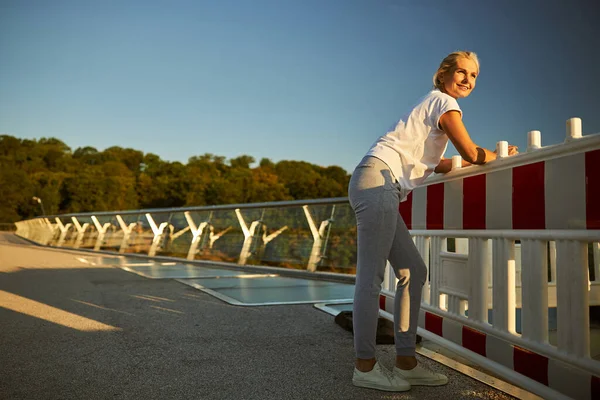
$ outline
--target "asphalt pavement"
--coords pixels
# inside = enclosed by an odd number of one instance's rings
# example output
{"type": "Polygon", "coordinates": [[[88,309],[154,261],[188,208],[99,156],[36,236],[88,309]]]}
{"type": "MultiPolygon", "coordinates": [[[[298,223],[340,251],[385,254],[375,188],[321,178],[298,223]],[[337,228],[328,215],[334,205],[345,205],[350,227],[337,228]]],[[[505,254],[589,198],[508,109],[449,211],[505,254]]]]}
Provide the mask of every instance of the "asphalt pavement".
{"type": "MultiPolygon", "coordinates": [[[[93,265],[88,262],[89,253],[49,249],[33,245],[9,233],[0,233],[0,399],[362,399],[513,399],[507,395],[424,357],[418,356],[420,362],[450,378],[449,385],[434,388],[416,387],[405,393],[390,393],[354,387],[351,382],[353,363],[352,335],[334,323],[334,318],[310,305],[286,305],[253,307],[233,306],[198,290],[170,279],[148,279],[111,266],[93,265]]],[[[379,345],[379,360],[389,368],[393,365],[394,351],[391,345],[379,345]]]]}

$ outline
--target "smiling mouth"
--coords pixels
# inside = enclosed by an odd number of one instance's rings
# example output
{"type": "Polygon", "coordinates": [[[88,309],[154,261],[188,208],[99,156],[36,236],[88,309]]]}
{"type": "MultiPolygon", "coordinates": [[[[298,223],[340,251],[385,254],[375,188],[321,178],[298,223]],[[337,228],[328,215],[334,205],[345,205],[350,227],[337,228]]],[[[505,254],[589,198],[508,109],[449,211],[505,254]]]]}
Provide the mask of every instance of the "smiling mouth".
{"type": "Polygon", "coordinates": [[[460,85],[459,83],[458,87],[462,90],[469,90],[470,88],[468,86],[460,85]]]}

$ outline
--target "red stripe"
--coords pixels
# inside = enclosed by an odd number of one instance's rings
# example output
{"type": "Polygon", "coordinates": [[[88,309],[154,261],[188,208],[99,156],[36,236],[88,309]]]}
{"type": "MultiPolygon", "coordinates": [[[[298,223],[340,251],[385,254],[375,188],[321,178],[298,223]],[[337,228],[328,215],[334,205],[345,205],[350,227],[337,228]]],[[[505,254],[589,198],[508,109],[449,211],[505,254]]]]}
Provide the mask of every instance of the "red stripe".
{"type": "Polygon", "coordinates": [[[600,377],[594,376],[592,376],[591,383],[591,398],[594,399],[599,399],[600,397],[600,377]]]}
{"type": "Polygon", "coordinates": [[[482,174],[476,176],[465,178],[463,182],[463,229],[486,229],[486,174],[482,174]]]}
{"type": "Polygon", "coordinates": [[[428,186],[427,187],[426,221],[426,229],[435,229],[439,230],[443,229],[443,219],[444,197],[444,184],[442,183],[432,185],[428,186]]]}
{"type": "Polygon", "coordinates": [[[586,211],[587,229],[600,229],[600,150],[590,151],[585,153],[586,195],[586,211]]]}
{"type": "Polygon", "coordinates": [[[380,309],[385,311],[387,309],[385,308],[386,302],[386,297],[384,295],[380,295],[379,300],[379,307],[380,309]]]}
{"type": "Polygon", "coordinates": [[[399,208],[399,210],[400,214],[406,225],[408,230],[412,229],[412,190],[408,195],[406,201],[400,203],[399,208]]]}
{"type": "Polygon", "coordinates": [[[466,348],[485,357],[486,357],[486,339],[487,335],[483,333],[463,325],[462,338],[462,345],[466,348]]]}
{"type": "Polygon", "coordinates": [[[428,313],[430,312],[425,312],[425,329],[443,338],[443,318],[434,314],[428,313]]]}
{"type": "Polygon", "coordinates": [[[545,385],[548,385],[548,358],[514,345],[514,370],[519,373],[539,382],[545,385]]]}
{"type": "MultiPolygon", "coordinates": [[[[532,164],[513,168],[512,223],[513,229],[545,229],[545,194],[544,186],[545,172],[544,174],[545,165],[544,161],[532,164]]],[[[550,184],[560,185],[560,182],[553,182],[550,184]]]]}

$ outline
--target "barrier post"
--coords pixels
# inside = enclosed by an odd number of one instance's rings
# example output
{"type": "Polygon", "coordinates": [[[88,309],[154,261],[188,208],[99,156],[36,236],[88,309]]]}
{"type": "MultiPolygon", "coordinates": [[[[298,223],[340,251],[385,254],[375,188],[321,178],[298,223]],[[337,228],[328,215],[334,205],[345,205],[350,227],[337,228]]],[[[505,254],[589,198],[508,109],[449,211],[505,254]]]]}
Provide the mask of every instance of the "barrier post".
{"type": "Polygon", "coordinates": [[[489,302],[488,295],[488,278],[490,271],[489,244],[489,239],[477,238],[471,238],[469,241],[469,251],[467,264],[470,278],[470,284],[468,304],[469,313],[468,318],[477,321],[484,322],[488,322],[488,306],[489,302]]]}
{"type": "Polygon", "coordinates": [[[522,336],[527,339],[542,343],[548,343],[548,275],[547,242],[539,240],[526,239],[521,241],[521,279],[522,309],[521,316],[522,336]]]}
{"type": "Polygon", "coordinates": [[[556,245],[557,257],[556,261],[557,267],[557,321],[558,349],[580,357],[590,357],[590,337],[588,273],[588,259],[586,243],[572,240],[557,240],[556,245]]]}
{"type": "Polygon", "coordinates": [[[515,308],[516,304],[515,271],[514,240],[499,238],[493,239],[493,293],[492,297],[493,309],[493,318],[492,322],[494,327],[511,333],[515,333],[515,308]]]}

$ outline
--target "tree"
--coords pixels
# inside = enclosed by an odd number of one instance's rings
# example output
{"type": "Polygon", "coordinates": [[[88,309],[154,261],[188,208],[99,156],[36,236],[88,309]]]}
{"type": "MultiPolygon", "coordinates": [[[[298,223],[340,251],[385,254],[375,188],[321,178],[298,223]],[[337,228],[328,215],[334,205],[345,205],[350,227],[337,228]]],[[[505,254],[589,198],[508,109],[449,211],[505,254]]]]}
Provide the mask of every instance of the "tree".
{"type": "Polygon", "coordinates": [[[346,189],[350,176],[341,168],[336,166],[324,167],[300,161],[281,161],[276,164],[267,158],[261,159],[258,167],[252,168],[255,158],[249,155],[242,155],[226,161],[225,157],[207,153],[189,158],[187,164],[163,161],[158,155],[129,148],[113,146],[101,152],[90,146],[78,147],[74,152],[61,140],[54,138],[42,138],[38,140],[20,139],[7,135],[0,135],[0,222],[8,222],[32,217],[41,213],[39,205],[30,201],[34,195],[41,198],[48,213],[55,214],[74,212],[118,210],[144,208],[178,207],[186,205],[208,205],[263,202],[283,200],[346,196],[346,189]]]}
{"type": "Polygon", "coordinates": [[[247,155],[243,155],[236,158],[230,160],[230,164],[232,168],[239,168],[248,169],[250,168],[250,164],[254,163],[255,161],[254,157],[247,155]]]}

